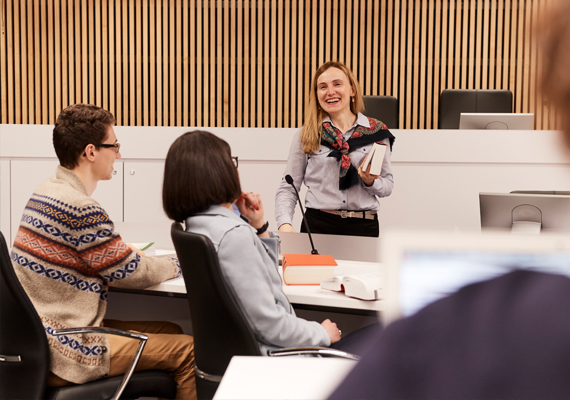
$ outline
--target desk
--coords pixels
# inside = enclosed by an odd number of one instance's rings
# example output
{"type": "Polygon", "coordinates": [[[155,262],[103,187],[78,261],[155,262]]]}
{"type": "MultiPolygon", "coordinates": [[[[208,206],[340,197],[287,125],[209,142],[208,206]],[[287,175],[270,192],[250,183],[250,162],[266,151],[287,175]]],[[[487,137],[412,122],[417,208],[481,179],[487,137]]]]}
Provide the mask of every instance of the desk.
{"type": "MultiPolygon", "coordinates": [[[[287,285],[283,284],[283,290],[286,295],[295,308],[323,311],[328,310],[335,312],[362,315],[376,316],[382,304],[382,300],[370,301],[356,299],[346,296],[342,293],[330,291],[322,289],[317,285],[287,285]]],[[[178,277],[152,286],[142,291],[129,291],[141,293],[155,294],[167,295],[171,294],[171,297],[186,297],[186,288],[182,277],[178,277]]],[[[336,260],[338,264],[337,271],[341,272],[337,274],[345,274],[349,271],[361,271],[380,268],[380,264],[374,263],[352,261],[336,260]]],[[[124,291],[120,289],[113,289],[117,291],[124,291]]]]}
{"type": "Polygon", "coordinates": [[[326,399],[356,364],[356,361],[334,358],[286,357],[254,357],[234,356],[230,362],[213,399],[326,399]]]}

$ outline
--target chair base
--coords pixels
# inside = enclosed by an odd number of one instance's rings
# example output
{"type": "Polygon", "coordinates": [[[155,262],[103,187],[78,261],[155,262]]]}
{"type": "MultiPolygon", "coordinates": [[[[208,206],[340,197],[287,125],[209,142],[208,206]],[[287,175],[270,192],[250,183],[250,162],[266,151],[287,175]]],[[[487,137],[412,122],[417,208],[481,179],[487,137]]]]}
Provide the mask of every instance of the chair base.
{"type": "MultiPolygon", "coordinates": [[[[176,398],[176,384],[170,374],[165,371],[153,370],[136,372],[132,376],[120,399],[136,399],[140,397],[156,397],[170,399],[176,398]]],[[[112,397],[123,378],[123,375],[110,378],[91,382],[79,385],[60,387],[51,387],[47,389],[45,398],[51,400],[75,400],[80,399],[107,400],[112,397]]]]}
{"type": "Polygon", "coordinates": [[[197,396],[199,400],[209,400],[213,398],[219,386],[219,382],[213,382],[202,379],[198,378],[200,377],[196,377],[197,396]]]}

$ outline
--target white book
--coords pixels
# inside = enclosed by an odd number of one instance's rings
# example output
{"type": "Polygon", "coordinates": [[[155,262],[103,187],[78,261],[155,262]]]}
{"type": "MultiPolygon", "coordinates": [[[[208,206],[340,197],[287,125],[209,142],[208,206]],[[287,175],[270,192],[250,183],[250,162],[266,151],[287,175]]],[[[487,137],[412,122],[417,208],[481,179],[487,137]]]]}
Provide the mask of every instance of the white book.
{"type": "Polygon", "coordinates": [[[381,287],[381,279],[380,272],[371,272],[369,273],[339,276],[323,279],[320,284],[321,288],[334,291],[344,291],[346,296],[353,297],[365,300],[377,300],[383,298],[383,291],[381,287]]]}
{"type": "Polygon", "coordinates": [[[154,244],[156,242],[143,242],[141,243],[129,243],[132,245],[136,248],[141,251],[143,251],[146,256],[154,256],[156,248],[150,249],[154,244]]]}
{"type": "Polygon", "coordinates": [[[382,168],[382,166],[387,147],[384,143],[374,143],[370,152],[367,157],[362,166],[362,170],[365,171],[368,167],[369,163],[371,165],[369,173],[373,175],[380,175],[382,168]]]}

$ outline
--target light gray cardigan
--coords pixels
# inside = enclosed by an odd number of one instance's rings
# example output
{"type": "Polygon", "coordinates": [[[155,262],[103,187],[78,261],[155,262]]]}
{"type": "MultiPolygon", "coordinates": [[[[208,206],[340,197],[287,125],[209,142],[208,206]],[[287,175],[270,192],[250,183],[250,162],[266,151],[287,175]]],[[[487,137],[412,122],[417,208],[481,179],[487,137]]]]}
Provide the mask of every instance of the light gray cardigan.
{"type": "Polygon", "coordinates": [[[319,323],[298,318],[282,289],[282,281],[278,271],[278,238],[260,239],[253,228],[230,210],[221,206],[212,206],[206,211],[186,220],[187,231],[205,235],[211,240],[218,253],[219,261],[222,272],[234,291],[252,327],[263,355],[269,349],[297,346],[330,346],[330,339],[328,333],[319,323]]]}

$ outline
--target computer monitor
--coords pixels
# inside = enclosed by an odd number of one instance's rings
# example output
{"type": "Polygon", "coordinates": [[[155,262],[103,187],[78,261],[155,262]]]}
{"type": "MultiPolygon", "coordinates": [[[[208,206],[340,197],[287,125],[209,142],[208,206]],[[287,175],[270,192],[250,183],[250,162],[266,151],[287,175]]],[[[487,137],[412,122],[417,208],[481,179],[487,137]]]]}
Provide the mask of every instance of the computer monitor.
{"type": "Polygon", "coordinates": [[[507,229],[519,233],[539,233],[544,231],[565,232],[570,232],[570,195],[535,194],[527,193],[479,193],[481,225],[482,230],[495,229],[507,229]]]}
{"type": "Polygon", "coordinates": [[[385,276],[385,299],[382,304],[381,317],[386,324],[402,317],[410,316],[428,304],[452,293],[466,285],[494,278],[516,269],[524,269],[570,276],[570,235],[564,234],[546,233],[537,236],[525,235],[513,235],[507,232],[458,232],[454,230],[423,230],[391,229],[387,228],[382,237],[381,249],[383,269],[385,276]]]}
{"type": "Polygon", "coordinates": [[[533,130],[534,113],[460,113],[460,120],[459,129],[471,129],[476,130],[480,129],[495,130],[533,130]]]}

